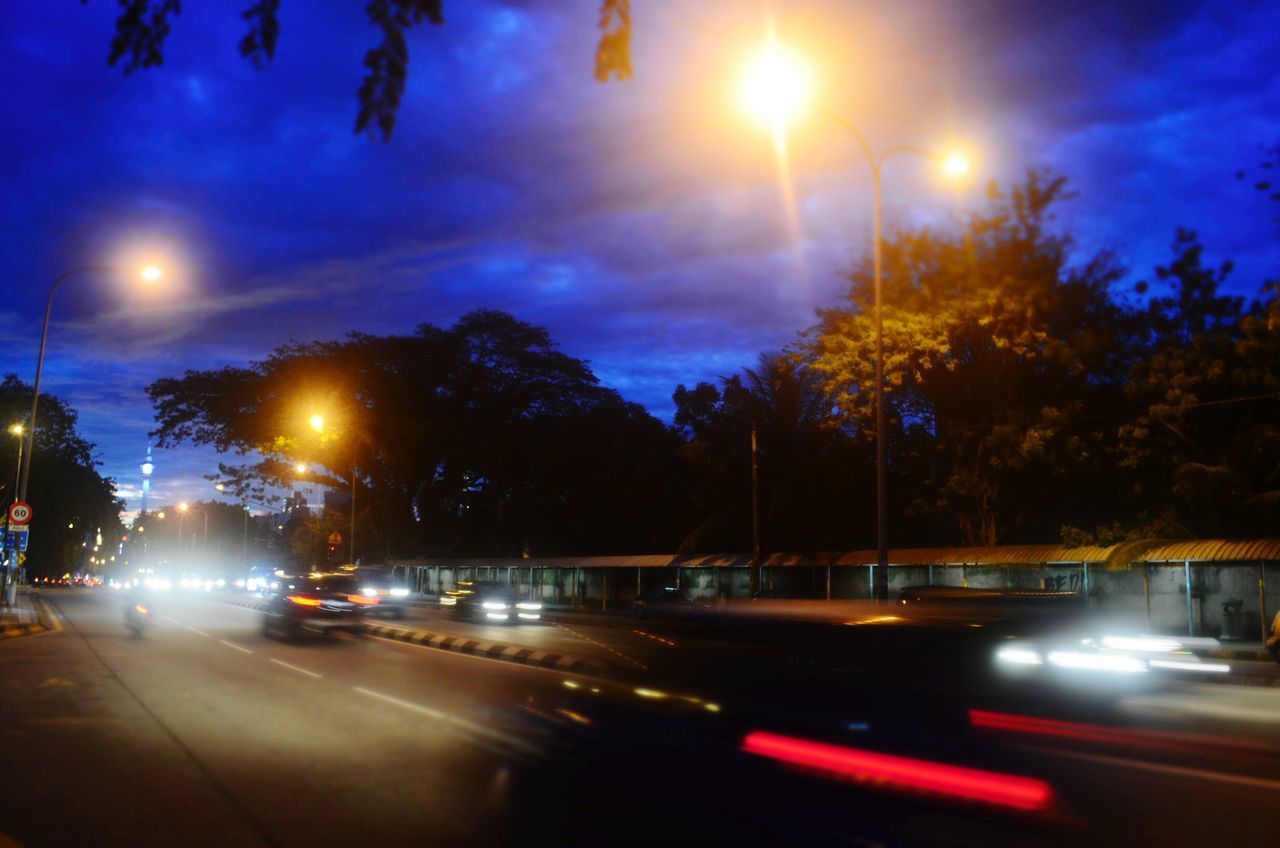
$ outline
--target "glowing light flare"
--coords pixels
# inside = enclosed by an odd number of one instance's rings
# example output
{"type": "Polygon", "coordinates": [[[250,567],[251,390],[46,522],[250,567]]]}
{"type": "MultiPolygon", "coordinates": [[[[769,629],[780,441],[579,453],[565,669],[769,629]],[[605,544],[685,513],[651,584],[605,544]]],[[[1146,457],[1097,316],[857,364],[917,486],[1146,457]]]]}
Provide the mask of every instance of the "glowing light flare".
{"type": "Polygon", "coordinates": [[[753,731],[744,738],[741,748],[745,752],[848,779],[901,790],[913,790],[1028,811],[1045,811],[1053,802],[1053,789],[1043,780],[833,745],[761,731],[753,731]]]}
{"type": "Polygon", "coordinates": [[[22,437],[25,433],[25,427],[21,424],[13,424],[8,428],[8,432],[12,435],[22,437]]]}
{"type": "Polygon", "coordinates": [[[739,104],[749,116],[768,126],[776,133],[802,113],[812,100],[813,80],[808,66],[794,54],[779,45],[775,33],[770,29],[764,51],[753,58],[744,71],[739,90],[739,104]]]}
{"type": "Polygon", "coordinates": [[[308,471],[308,464],[300,462],[294,465],[295,472],[299,475],[305,475],[308,471]]]}
{"type": "Polygon", "coordinates": [[[159,266],[154,264],[148,264],[139,269],[139,275],[141,279],[147,282],[158,282],[164,275],[163,269],[159,266]]]}
{"type": "Polygon", "coordinates": [[[315,432],[323,433],[325,428],[326,421],[324,416],[319,414],[312,414],[309,419],[309,425],[315,432]]]}
{"type": "Polygon", "coordinates": [[[971,162],[969,158],[963,154],[958,152],[951,152],[943,156],[941,162],[941,166],[944,173],[951,177],[961,177],[969,173],[971,169],[971,162]]]}
{"type": "Polygon", "coordinates": [[[300,606],[317,607],[321,604],[320,600],[302,596],[290,595],[286,598],[291,602],[300,606]]]}

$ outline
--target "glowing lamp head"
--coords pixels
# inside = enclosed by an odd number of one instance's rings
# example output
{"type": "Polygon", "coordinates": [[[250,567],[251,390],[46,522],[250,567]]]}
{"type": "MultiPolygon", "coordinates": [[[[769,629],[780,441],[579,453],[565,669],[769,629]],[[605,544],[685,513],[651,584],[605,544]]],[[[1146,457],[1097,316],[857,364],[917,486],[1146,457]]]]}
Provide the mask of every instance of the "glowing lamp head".
{"type": "Polygon", "coordinates": [[[226,488],[225,484],[221,483],[217,483],[214,487],[216,491],[221,492],[225,492],[226,488]]]}
{"type": "Polygon", "coordinates": [[[141,279],[147,282],[158,282],[163,276],[163,271],[158,265],[150,264],[141,268],[139,272],[141,279]]]}
{"type": "Polygon", "coordinates": [[[325,418],[319,414],[313,414],[309,420],[310,427],[317,432],[323,432],[325,425],[325,418]]]}
{"type": "Polygon", "coordinates": [[[185,502],[179,502],[178,507],[179,511],[185,513],[190,509],[189,504],[185,502]]]}
{"type": "Polygon", "coordinates": [[[765,51],[750,64],[743,76],[740,93],[741,106],[749,115],[774,128],[778,129],[790,122],[804,109],[811,98],[812,82],[808,69],[796,56],[779,47],[771,35],[765,51]]]}
{"type": "Polygon", "coordinates": [[[21,436],[25,434],[25,427],[21,424],[13,424],[8,429],[9,433],[15,436],[21,436]]]}
{"type": "Polygon", "coordinates": [[[968,158],[962,154],[958,153],[951,153],[943,157],[942,162],[942,169],[948,176],[957,177],[963,176],[969,172],[971,164],[968,158]]]}
{"type": "Polygon", "coordinates": [[[305,475],[308,471],[308,467],[306,463],[300,463],[295,464],[295,470],[297,474],[301,475],[305,475]]]}

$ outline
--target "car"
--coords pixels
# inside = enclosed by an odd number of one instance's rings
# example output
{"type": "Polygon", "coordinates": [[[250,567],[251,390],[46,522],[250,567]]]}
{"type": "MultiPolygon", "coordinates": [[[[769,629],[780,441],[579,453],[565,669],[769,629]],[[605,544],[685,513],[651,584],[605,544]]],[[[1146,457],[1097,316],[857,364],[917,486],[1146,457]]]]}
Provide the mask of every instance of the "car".
{"type": "Polygon", "coordinates": [[[272,596],[264,613],[262,631],[264,636],[289,640],[309,633],[325,637],[336,631],[358,631],[363,627],[363,611],[376,602],[359,594],[358,582],[352,576],[343,574],[310,573],[296,576],[280,576],[280,590],[272,596]]]}
{"type": "Polygon", "coordinates": [[[366,614],[401,619],[405,618],[409,603],[410,590],[399,581],[394,578],[388,569],[362,566],[351,571],[357,582],[363,596],[374,599],[377,603],[366,607],[366,614]]]}
{"type": "Polygon", "coordinates": [[[442,608],[450,610],[456,618],[493,622],[514,623],[537,621],[541,618],[542,603],[535,601],[520,601],[508,585],[492,581],[459,581],[454,589],[444,593],[440,600],[442,608]]]}

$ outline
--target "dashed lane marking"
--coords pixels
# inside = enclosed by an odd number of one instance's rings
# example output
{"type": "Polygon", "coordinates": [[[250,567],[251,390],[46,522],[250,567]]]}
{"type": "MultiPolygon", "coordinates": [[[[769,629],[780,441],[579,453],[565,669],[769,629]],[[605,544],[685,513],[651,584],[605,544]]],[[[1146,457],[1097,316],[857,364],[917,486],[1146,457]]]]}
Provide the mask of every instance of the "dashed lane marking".
{"type": "Polygon", "coordinates": [[[648,670],[648,666],[634,659],[610,646],[582,634],[565,625],[556,622],[552,622],[556,627],[566,631],[578,638],[615,655],[642,670],[648,670]]]}
{"type": "Polygon", "coordinates": [[[632,629],[632,633],[655,641],[670,647],[678,647],[677,643],[671,640],[637,629],[632,629]]]}
{"type": "Polygon", "coordinates": [[[190,626],[186,626],[186,629],[199,635],[208,638],[209,634],[196,628],[190,626]]]}
{"type": "Polygon", "coordinates": [[[220,643],[243,653],[252,655],[256,652],[233,643],[226,640],[219,640],[220,643]]]}
{"type": "Polygon", "coordinates": [[[310,671],[275,658],[269,658],[269,661],[283,667],[317,679],[324,677],[321,674],[310,671]]]}

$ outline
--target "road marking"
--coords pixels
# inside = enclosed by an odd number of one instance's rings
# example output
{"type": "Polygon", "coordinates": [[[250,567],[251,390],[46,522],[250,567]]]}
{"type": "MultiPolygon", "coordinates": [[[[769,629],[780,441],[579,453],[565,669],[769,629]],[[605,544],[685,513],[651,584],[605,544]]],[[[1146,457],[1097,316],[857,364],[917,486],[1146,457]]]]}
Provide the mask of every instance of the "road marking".
{"type": "MultiPolygon", "coordinates": [[[[436,719],[461,728],[476,737],[491,739],[529,753],[536,753],[538,748],[514,736],[430,708],[358,686],[353,686],[353,691],[436,719]]],[[[472,738],[472,743],[484,745],[482,741],[472,738]]]]}
{"type": "Polygon", "coordinates": [[[440,720],[445,720],[449,718],[446,714],[430,708],[419,705],[357,686],[352,689],[357,692],[413,711],[421,713],[440,720]]]}
{"type": "Polygon", "coordinates": [[[578,638],[584,641],[588,642],[613,654],[643,670],[648,670],[648,666],[632,658],[608,645],[581,634],[570,628],[562,624],[556,622],[552,622],[556,627],[566,631],[578,638]]]}
{"type": "Polygon", "coordinates": [[[1242,785],[1275,791],[1280,791],[1280,781],[1225,773],[1195,768],[1137,761],[1103,755],[1064,751],[1038,747],[1033,747],[1036,751],[1052,755],[1104,764],[1163,773],[1199,780],[1207,780],[1242,785]]]}
{"type": "Polygon", "coordinates": [[[209,637],[209,634],[196,628],[187,625],[186,629],[197,634],[205,637],[209,637]]]}
{"type": "Polygon", "coordinates": [[[167,616],[162,617],[167,621],[175,625],[181,625],[181,622],[171,617],[167,616]]]}
{"type": "Polygon", "coordinates": [[[235,644],[226,640],[219,640],[220,643],[229,647],[247,654],[254,654],[255,652],[251,650],[235,644]]]}
{"type": "Polygon", "coordinates": [[[639,629],[634,629],[630,632],[652,640],[653,640],[670,647],[678,647],[677,643],[675,642],[639,629]]]}
{"type": "Polygon", "coordinates": [[[281,660],[273,658],[269,658],[269,661],[276,664],[289,669],[309,676],[313,678],[322,678],[323,675],[298,667],[281,660]]]}

